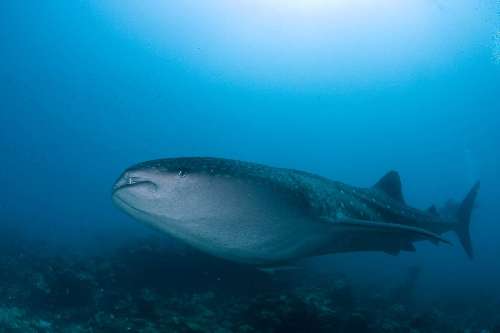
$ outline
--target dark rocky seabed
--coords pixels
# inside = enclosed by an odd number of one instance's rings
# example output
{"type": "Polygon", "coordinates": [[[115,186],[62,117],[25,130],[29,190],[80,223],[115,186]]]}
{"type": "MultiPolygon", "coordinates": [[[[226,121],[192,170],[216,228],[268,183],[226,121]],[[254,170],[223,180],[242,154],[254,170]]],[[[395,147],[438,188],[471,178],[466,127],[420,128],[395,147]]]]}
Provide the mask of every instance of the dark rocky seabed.
{"type": "Polygon", "coordinates": [[[100,333],[129,332],[214,332],[218,333],[289,332],[371,332],[404,333],[445,332],[500,333],[500,302],[482,298],[477,300],[443,300],[429,304],[417,304],[414,293],[420,271],[418,267],[411,268],[401,282],[382,291],[377,288],[357,288],[343,275],[332,273],[327,275],[307,270],[288,271],[269,274],[207,256],[180,245],[172,246],[171,242],[159,236],[133,242],[119,249],[95,256],[78,256],[74,254],[43,254],[42,246],[28,242],[19,242],[15,236],[2,238],[11,240],[0,243],[0,332],[30,332],[100,333]]]}

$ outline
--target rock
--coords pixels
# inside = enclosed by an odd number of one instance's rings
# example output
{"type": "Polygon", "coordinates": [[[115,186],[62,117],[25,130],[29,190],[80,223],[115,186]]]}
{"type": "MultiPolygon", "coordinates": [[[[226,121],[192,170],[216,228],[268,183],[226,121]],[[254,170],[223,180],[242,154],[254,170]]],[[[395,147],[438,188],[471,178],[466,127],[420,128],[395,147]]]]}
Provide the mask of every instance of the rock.
{"type": "Polygon", "coordinates": [[[253,301],[251,305],[245,311],[242,320],[260,332],[306,332],[304,331],[319,332],[322,330],[321,323],[315,308],[308,307],[306,303],[298,297],[293,295],[274,295],[265,297],[259,297],[253,301]]]}
{"type": "Polygon", "coordinates": [[[358,313],[352,313],[347,320],[344,325],[344,331],[347,332],[352,332],[361,333],[368,332],[368,324],[366,319],[362,314],[358,313]]]}
{"type": "Polygon", "coordinates": [[[19,308],[15,307],[5,308],[7,307],[0,307],[0,326],[1,332],[18,333],[38,333],[33,324],[25,316],[25,311],[19,308]]]}
{"type": "Polygon", "coordinates": [[[436,315],[433,313],[428,312],[428,313],[419,314],[414,317],[411,323],[411,327],[425,332],[431,330],[435,324],[437,320],[436,315]]]}
{"type": "Polygon", "coordinates": [[[329,292],[329,295],[333,304],[337,306],[341,307],[345,309],[349,309],[353,307],[354,303],[354,298],[352,288],[350,284],[346,280],[342,279],[337,279],[334,283],[332,287],[329,292]]]}

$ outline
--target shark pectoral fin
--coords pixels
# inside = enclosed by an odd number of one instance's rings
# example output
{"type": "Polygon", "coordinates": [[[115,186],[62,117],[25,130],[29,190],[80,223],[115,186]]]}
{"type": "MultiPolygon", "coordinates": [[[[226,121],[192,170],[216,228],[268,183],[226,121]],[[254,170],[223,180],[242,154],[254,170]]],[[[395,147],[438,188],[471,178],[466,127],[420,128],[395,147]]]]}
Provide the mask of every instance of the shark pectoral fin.
{"type": "Polygon", "coordinates": [[[381,251],[392,254],[397,254],[401,251],[415,251],[414,247],[412,243],[419,240],[428,240],[436,244],[441,243],[451,244],[449,242],[438,235],[423,229],[399,224],[352,219],[346,219],[331,221],[331,229],[333,241],[332,247],[337,251],[341,252],[346,251],[381,251]]]}
{"type": "Polygon", "coordinates": [[[352,219],[343,219],[333,223],[333,226],[340,228],[346,227],[352,230],[357,230],[360,232],[365,232],[379,234],[385,234],[408,238],[415,240],[428,240],[436,244],[441,243],[451,244],[451,243],[437,234],[431,232],[424,229],[420,228],[393,223],[352,219]]]}

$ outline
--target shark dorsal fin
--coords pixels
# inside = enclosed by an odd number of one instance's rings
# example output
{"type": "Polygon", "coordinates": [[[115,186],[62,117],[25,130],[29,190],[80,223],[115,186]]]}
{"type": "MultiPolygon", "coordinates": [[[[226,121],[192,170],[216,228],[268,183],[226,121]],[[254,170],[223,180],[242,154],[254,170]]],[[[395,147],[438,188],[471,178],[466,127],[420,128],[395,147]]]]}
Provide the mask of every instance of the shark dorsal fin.
{"type": "Polygon", "coordinates": [[[378,190],[383,192],[395,200],[399,201],[401,203],[405,204],[404,198],[402,192],[402,187],[400,177],[397,171],[390,171],[377,182],[373,187],[378,190]]]}
{"type": "Polygon", "coordinates": [[[427,210],[427,212],[433,215],[437,216],[439,215],[437,209],[435,205],[430,206],[427,210]]]}

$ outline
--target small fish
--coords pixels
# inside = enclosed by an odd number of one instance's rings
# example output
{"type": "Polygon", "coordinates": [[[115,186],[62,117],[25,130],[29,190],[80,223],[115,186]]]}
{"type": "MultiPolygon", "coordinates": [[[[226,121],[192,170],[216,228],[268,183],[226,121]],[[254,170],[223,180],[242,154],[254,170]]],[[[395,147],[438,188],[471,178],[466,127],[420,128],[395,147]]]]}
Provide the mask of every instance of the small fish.
{"type": "Polygon", "coordinates": [[[449,231],[456,231],[468,255],[472,258],[473,254],[469,232],[470,216],[479,188],[478,181],[461,204],[455,207],[452,214],[440,215],[435,207],[425,210],[419,210],[406,205],[402,193],[400,178],[397,172],[391,171],[371,188],[359,188],[302,171],[273,167],[235,160],[204,157],[162,159],[140,163],[127,169],[114,184],[112,197],[115,204],[134,218],[207,253],[233,261],[263,267],[286,265],[300,258],[343,252],[364,251],[382,251],[394,255],[404,251],[415,251],[413,243],[420,240],[428,240],[434,243],[449,243],[439,235],[449,231]]]}

